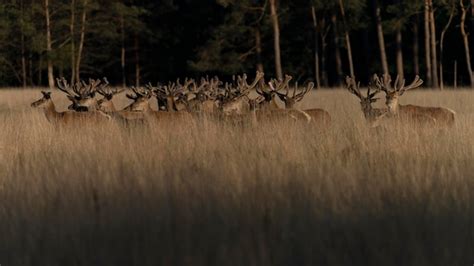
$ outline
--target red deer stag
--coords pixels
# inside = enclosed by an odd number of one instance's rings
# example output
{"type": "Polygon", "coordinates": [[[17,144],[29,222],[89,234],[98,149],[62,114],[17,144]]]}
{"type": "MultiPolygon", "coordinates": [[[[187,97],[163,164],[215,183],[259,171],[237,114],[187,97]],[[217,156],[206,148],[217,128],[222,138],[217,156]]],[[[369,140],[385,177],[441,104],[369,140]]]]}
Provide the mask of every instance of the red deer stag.
{"type": "Polygon", "coordinates": [[[360,90],[360,83],[356,82],[355,78],[346,77],[346,86],[347,90],[359,98],[360,102],[361,109],[367,122],[371,125],[374,125],[384,117],[387,112],[387,109],[374,108],[372,105],[374,103],[379,99],[374,97],[381,92],[381,88],[376,88],[375,91],[371,91],[373,84],[369,85],[366,96],[363,95],[360,90]]]}
{"type": "Polygon", "coordinates": [[[31,104],[32,107],[37,108],[42,108],[48,121],[54,124],[58,125],[62,125],[75,123],[80,122],[84,123],[85,122],[100,122],[109,121],[111,117],[104,113],[99,111],[95,112],[77,112],[73,111],[57,112],[56,108],[52,100],[51,96],[51,92],[42,91],[43,97],[36,101],[31,104]]]}
{"type": "Polygon", "coordinates": [[[67,109],[72,110],[79,112],[95,111],[98,109],[98,105],[97,101],[95,97],[96,90],[98,86],[107,86],[108,82],[105,78],[103,83],[99,80],[94,80],[90,79],[88,83],[81,81],[71,86],[68,83],[64,77],[62,78],[58,78],[57,81],[58,89],[65,93],[69,100],[73,103],[67,109]]]}
{"type": "Polygon", "coordinates": [[[429,125],[434,124],[441,127],[450,127],[454,125],[455,121],[455,112],[447,108],[441,107],[427,107],[412,105],[403,105],[399,104],[399,99],[406,91],[418,88],[424,83],[417,75],[413,82],[407,86],[405,86],[405,79],[401,79],[398,75],[393,86],[391,77],[388,74],[383,76],[382,80],[378,77],[374,77],[377,86],[386,93],[386,104],[390,115],[397,117],[403,120],[407,120],[419,124],[429,125]]]}
{"type": "MultiPolygon", "coordinates": [[[[297,92],[298,87],[298,83],[295,84],[292,95],[289,97],[289,84],[286,84],[286,92],[282,93],[277,90],[276,93],[280,99],[284,102],[286,109],[292,109],[296,110],[295,105],[302,100],[307,93],[311,91],[314,87],[314,83],[310,82],[305,88],[298,93],[297,92]]],[[[306,109],[301,111],[307,114],[311,117],[311,122],[317,125],[321,125],[324,127],[329,127],[331,123],[331,118],[330,114],[326,111],[322,109],[316,108],[311,109],[306,109]]]]}

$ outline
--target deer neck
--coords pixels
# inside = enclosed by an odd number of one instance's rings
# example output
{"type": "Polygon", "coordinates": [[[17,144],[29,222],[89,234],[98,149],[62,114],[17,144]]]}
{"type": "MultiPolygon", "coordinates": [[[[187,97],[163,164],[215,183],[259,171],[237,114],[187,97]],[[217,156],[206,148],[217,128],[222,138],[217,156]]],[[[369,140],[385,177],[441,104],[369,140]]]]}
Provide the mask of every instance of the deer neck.
{"type": "Polygon", "coordinates": [[[258,124],[257,116],[257,112],[256,108],[251,108],[251,109],[250,113],[252,126],[257,126],[258,124]]]}
{"type": "Polygon", "coordinates": [[[174,99],[174,98],[170,96],[168,97],[167,98],[167,106],[168,112],[175,112],[177,110],[174,99]]]}
{"type": "Polygon", "coordinates": [[[279,107],[276,101],[275,97],[273,97],[269,105],[271,109],[279,109],[279,107]]]}
{"type": "Polygon", "coordinates": [[[44,112],[47,119],[47,120],[51,122],[57,119],[60,115],[56,110],[55,106],[52,100],[49,100],[45,107],[44,108],[44,112]]]}
{"type": "Polygon", "coordinates": [[[390,100],[392,101],[387,105],[388,109],[388,112],[392,115],[397,115],[399,113],[400,105],[398,101],[398,97],[396,97],[390,100]]]}

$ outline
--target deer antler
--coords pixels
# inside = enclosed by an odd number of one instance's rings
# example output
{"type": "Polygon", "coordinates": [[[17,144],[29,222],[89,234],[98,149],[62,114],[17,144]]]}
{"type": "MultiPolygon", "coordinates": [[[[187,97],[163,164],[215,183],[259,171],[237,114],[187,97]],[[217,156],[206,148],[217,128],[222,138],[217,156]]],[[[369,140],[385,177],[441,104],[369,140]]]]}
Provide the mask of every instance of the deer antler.
{"type": "Polygon", "coordinates": [[[355,79],[356,78],[354,78],[347,76],[346,79],[346,87],[349,91],[350,92],[356,96],[360,99],[364,98],[363,97],[360,91],[360,83],[357,83],[355,79]]]}
{"type": "Polygon", "coordinates": [[[286,75],[284,80],[279,80],[273,79],[268,83],[271,90],[271,92],[277,92],[281,90],[289,87],[289,83],[292,79],[292,76],[286,75]]]}
{"type": "Polygon", "coordinates": [[[64,77],[60,77],[62,78],[57,78],[56,81],[58,86],[57,86],[59,90],[65,93],[70,97],[74,97],[76,96],[72,94],[75,92],[71,92],[71,88],[67,81],[64,77]]]}
{"type": "Polygon", "coordinates": [[[415,89],[419,87],[423,84],[424,81],[417,75],[416,75],[414,80],[410,85],[406,86],[404,86],[405,82],[405,80],[403,80],[402,85],[404,85],[399,88],[400,94],[401,95],[403,95],[403,93],[409,90],[415,89]]]}
{"type": "Polygon", "coordinates": [[[422,81],[418,75],[417,75],[414,80],[410,85],[406,86],[405,85],[406,81],[405,79],[401,79],[399,75],[398,74],[394,84],[394,85],[393,89],[391,85],[392,80],[390,76],[391,75],[385,74],[383,77],[383,81],[381,81],[379,77],[375,75],[374,76],[373,81],[374,79],[375,84],[379,90],[383,90],[384,92],[389,93],[398,92],[400,96],[401,95],[405,92],[409,90],[415,89],[419,87],[423,84],[423,79],[422,81]]]}
{"type": "Polygon", "coordinates": [[[382,89],[377,84],[378,77],[375,73],[371,81],[370,81],[367,92],[367,98],[369,99],[373,99],[382,89]],[[375,87],[375,91],[372,92],[371,90],[374,89],[375,87]]]}
{"type": "Polygon", "coordinates": [[[241,94],[247,94],[258,85],[259,81],[264,77],[264,73],[262,72],[257,71],[256,74],[256,76],[254,80],[251,84],[248,84],[247,79],[247,75],[245,74],[244,73],[242,77],[238,76],[237,79],[237,89],[240,95],[241,94]]]}
{"type": "Polygon", "coordinates": [[[125,90],[124,88],[120,89],[110,89],[112,88],[108,87],[109,83],[107,79],[104,76],[103,81],[103,83],[99,86],[96,89],[97,93],[110,100],[113,96],[121,93],[125,90]]]}

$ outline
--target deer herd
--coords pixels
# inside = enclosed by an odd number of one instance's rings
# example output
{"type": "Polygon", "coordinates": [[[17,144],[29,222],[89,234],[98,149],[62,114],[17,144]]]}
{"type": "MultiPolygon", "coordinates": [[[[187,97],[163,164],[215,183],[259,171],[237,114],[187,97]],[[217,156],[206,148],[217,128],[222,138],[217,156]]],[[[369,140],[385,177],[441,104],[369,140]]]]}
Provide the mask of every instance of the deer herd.
{"type": "MultiPolygon", "coordinates": [[[[295,106],[315,87],[312,82],[299,89],[297,82],[291,85],[292,77],[287,75],[281,80],[273,79],[265,83],[263,72],[257,72],[254,80],[249,83],[246,75],[234,76],[231,82],[223,82],[217,78],[188,79],[155,86],[149,84],[144,87],[131,87],[126,96],[132,102],[121,111],[116,108],[113,101],[114,96],[125,91],[125,89],[110,88],[107,79],[82,81],[70,85],[64,78],[57,79],[57,88],[65,94],[71,103],[67,111],[58,112],[51,97],[51,92],[42,91],[42,98],[32,103],[31,107],[42,107],[48,122],[58,125],[92,121],[94,123],[114,120],[126,123],[179,123],[186,120],[190,121],[204,116],[230,122],[247,123],[254,126],[262,123],[279,121],[294,122],[316,126],[322,129],[328,128],[331,124],[331,116],[326,110],[316,108],[301,110],[295,106]],[[156,98],[156,108],[151,107],[150,103],[152,98],[156,98]],[[282,102],[279,106],[277,99],[282,102]]],[[[416,89],[424,82],[417,76],[411,84],[406,85],[405,80],[398,77],[393,84],[390,75],[378,76],[374,75],[368,87],[366,95],[361,92],[359,83],[353,78],[347,76],[345,85],[347,90],[359,98],[362,111],[370,127],[378,127],[386,123],[400,122],[433,127],[452,127],[455,121],[455,112],[449,109],[440,107],[427,107],[399,104],[399,99],[406,91],[416,89]],[[377,100],[376,96],[382,92],[386,93],[386,108],[376,108],[372,106],[377,100]]]]}

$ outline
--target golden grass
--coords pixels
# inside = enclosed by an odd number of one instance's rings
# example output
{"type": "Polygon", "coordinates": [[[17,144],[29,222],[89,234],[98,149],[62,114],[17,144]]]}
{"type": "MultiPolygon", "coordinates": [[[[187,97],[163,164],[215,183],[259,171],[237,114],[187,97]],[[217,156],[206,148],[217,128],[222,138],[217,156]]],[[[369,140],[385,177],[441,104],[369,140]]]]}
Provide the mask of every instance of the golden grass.
{"type": "MultiPolygon", "coordinates": [[[[48,124],[42,113],[29,107],[30,102],[40,97],[39,91],[2,90],[0,95],[0,253],[0,264],[8,265],[471,265],[474,261],[472,250],[474,243],[474,93],[469,91],[409,92],[402,102],[449,107],[457,112],[457,126],[450,131],[418,130],[403,126],[394,128],[387,132],[375,132],[366,128],[357,99],[345,91],[319,91],[308,96],[302,108],[320,107],[330,111],[334,125],[325,133],[301,126],[274,124],[259,128],[239,128],[201,120],[193,124],[124,128],[114,124],[83,128],[56,128],[48,124]]],[[[59,108],[64,109],[66,103],[58,92],[54,96],[59,108]]],[[[126,101],[122,98],[117,100],[122,107],[126,101]]]]}

